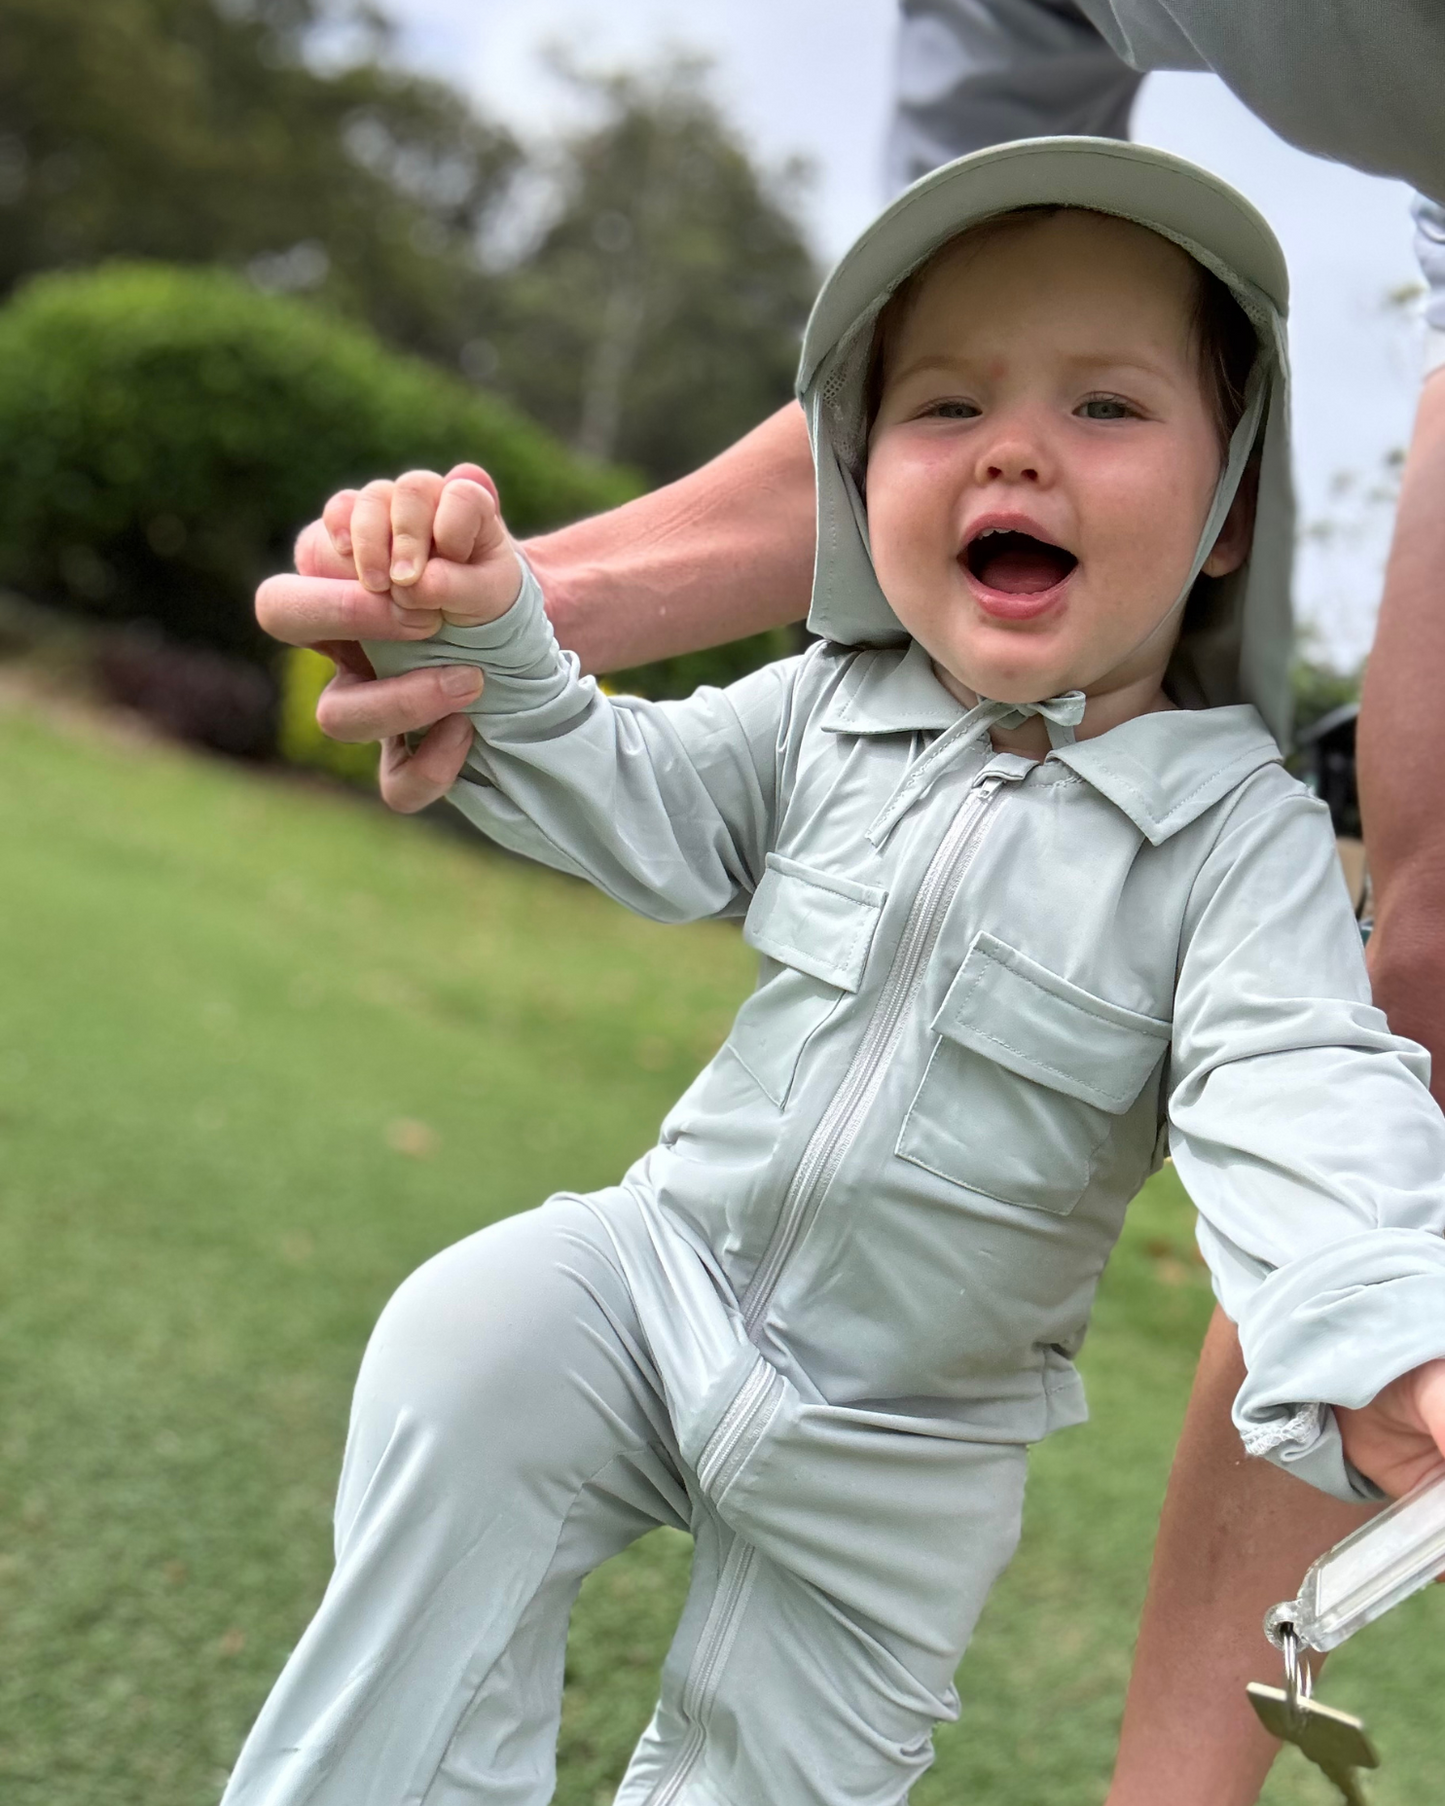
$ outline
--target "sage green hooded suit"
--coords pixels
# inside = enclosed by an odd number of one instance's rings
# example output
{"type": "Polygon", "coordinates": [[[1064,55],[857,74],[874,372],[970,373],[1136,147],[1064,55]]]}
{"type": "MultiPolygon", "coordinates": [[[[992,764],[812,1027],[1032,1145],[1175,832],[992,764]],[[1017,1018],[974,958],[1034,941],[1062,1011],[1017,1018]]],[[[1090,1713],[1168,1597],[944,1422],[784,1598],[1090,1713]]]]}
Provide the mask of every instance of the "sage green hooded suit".
{"type": "Polygon", "coordinates": [[[549,1797],[567,1610],[584,1573],[656,1523],[689,1528],[697,1539],[693,1581],[655,1714],[617,1798],[629,1806],[892,1806],[929,1762],[931,1726],[958,1709],[951,1679],[980,1607],[1016,1540],[1026,1444],[1085,1415],[1072,1358],[1127,1204],[1169,1145],[1201,1216],[1201,1243],[1250,1365],[1236,1414],[1245,1443],[1344,1497],[1369,1491],[1344,1465],[1330,1405],[1357,1405],[1445,1344],[1445,1128],[1426,1090],[1426,1057],[1374,1011],[1325,810],[1284,772],[1290,536],[1281,254],[1254,210],[1211,177],[1161,153],[1087,138],[1015,144],[948,165],[898,200],[832,274],[809,325],[799,378],[818,463],[819,543],[810,653],[678,704],[605,697],[555,645],[533,581],[497,623],[373,653],[380,669],[473,659],[486,670],[475,748],[452,800],[489,835],[663,921],[739,917],[762,970],[726,1044],[666,1118],[657,1145],[612,1190],[552,1201],[441,1254],[407,1282],[384,1313],[362,1367],[338,1507],[336,1576],[237,1765],[227,1806],[538,1806],[549,1797]],[[874,317],[888,293],[940,243],[981,218],[1039,201],[1095,207],[1160,229],[1227,281],[1257,327],[1261,353],[1199,553],[1202,563],[1251,451],[1261,457],[1260,525],[1243,571],[1195,584],[1170,682],[1181,711],[1145,715],[1076,745],[1071,698],[1042,701],[1054,749],[1041,763],[993,752],[987,730],[1012,710],[958,705],[898,625],[873,578],[860,490],[865,367],[874,317]]]}

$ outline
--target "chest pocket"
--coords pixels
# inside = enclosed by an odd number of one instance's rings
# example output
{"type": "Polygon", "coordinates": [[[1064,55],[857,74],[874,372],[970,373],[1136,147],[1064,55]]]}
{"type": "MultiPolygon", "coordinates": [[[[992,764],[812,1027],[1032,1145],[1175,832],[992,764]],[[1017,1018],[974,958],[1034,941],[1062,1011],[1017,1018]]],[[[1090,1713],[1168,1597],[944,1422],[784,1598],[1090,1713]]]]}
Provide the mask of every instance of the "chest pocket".
{"type": "Polygon", "coordinates": [[[1100,1148],[1142,1091],[1169,1046],[1170,1023],[1107,1002],[1052,973],[990,934],[978,934],[931,1025],[939,1037],[895,1148],[904,1159],[992,1199],[1064,1215],[1072,1210],[1089,1184],[1100,1148]]]}
{"type": "Polygon", "coordinates": [[[887,893],[881,889],[807,867],[772,852],[744,922],[744,939],[765,957],[764,981],[741,1008],[726,1046],[775,1105],[785,1104],[804,1047],[845,996],[858,990],[887,893]]]}

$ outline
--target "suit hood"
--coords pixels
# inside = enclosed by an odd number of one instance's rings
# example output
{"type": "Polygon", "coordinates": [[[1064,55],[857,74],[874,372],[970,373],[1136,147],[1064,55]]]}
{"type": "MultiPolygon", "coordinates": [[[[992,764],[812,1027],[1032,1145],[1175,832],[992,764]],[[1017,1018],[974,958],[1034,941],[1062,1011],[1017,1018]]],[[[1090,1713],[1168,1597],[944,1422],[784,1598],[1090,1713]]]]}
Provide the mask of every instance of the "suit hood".
{"type": "Polygon", "coordinates": [[[858,646],[901,644],[909,637],[882,593],[871,562],[863,488],[867,430],[866,383],[876,317],[896,289],[945,242],[985,220],[1024,207],[1055,204],[1114,215],[1159,232],[1226,284],[1255,329],[1259,350],[1191,573],[1184,626],[1165,681],[1173,699],[1186,708],[1254,704],[1282,747],[1288,744],[1291,722],[1289,675],[1293,630],[1290,590],[1294,527],[1288,436],[1287,273],[1283,254],[1267,222],[1241,195],[1210,173],[1166,152],[1107,139],[1062,137],[1011,142],[954,161],[912,185],[867,229],[827,278],[806,327],[797,387],[807,417],[816,468],[818,539],[809,628],[829,641],[858,646]],[[1259,459],[1259,498],[1251,553],[1239,570],[1217,579],[1199,574],[1251,458],[1259,459]]]}

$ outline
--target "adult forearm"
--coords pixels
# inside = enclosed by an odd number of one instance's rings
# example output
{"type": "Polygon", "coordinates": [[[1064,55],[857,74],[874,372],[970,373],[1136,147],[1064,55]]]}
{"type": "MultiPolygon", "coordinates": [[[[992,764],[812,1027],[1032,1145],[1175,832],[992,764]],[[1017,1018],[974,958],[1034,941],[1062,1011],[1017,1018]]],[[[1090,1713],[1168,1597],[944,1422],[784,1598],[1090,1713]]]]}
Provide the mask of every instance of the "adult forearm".
{"type": "Polygon", "coordinates": [[[547,608],[561,644],[577,653],[585,670],[606,672],[710,646],[802,618],[808,606],[815,539],[813,473],[803,414],[795,403],[782,410],[697,472],[611,512],[532,540],[525,547],[547,598],[547,608]]]}
{"type": "Polygon", "coordinates": [[[1306,1568],[1316,1556],[1370,1515],[1371,1509],[1343,1505],[1262,1461],[1246,1458],[1230,1419],[1230,1405],[1245,1375],[1237,1335],[1224,1314],[1217,1311],[1205,1343],[1168,1486],[1123,1721],[1118,1763],[1106,1806],[1252,1806],[1278,1746],[1260,1728],[1243,1690],[1249,1680],[1278,1681],[1279,1662],[1262,1634],[1262,1619],[1269,1605],[1293,1595],[1306,1568]]]}
{"type": "Polygon", "coordinates": [[[1375,891],[1376,927],[1369,954],[1374,995],[1396,1031],[1420,1041],[1433,1053],[1435,1094],[1445,1102],[1445,782],[1445,372],[1438,372],[1425,383],[1407,459],[1378,627],[1365,681],[1358,735],[1359,780],[1366,841],[1375,891]]]}

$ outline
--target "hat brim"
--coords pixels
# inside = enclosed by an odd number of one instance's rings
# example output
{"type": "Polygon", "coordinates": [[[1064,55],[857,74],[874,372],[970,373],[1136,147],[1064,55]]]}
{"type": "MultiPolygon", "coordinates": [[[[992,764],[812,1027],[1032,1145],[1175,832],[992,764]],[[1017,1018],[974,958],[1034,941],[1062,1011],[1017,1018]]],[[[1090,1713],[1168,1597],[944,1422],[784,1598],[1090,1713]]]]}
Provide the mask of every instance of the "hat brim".
{"type": "Polygon", "coordinates": [[[829,276],[812,311],[804,337],[798,379],[800,396],[808,389],[824,356],[837,347],[901,280],[947,240],[988,218],[1039,202],[1090,209],[1129,219],[1188,245],[1261,292],[1279,318],[1288,312],[1288,272],[1273,232],[1254,207],[1226,183],[1168,152],[1125,142],[1083,137],[1054,137],[995,146],[950,163],[913,185],[862,235],[829,276]]]}

